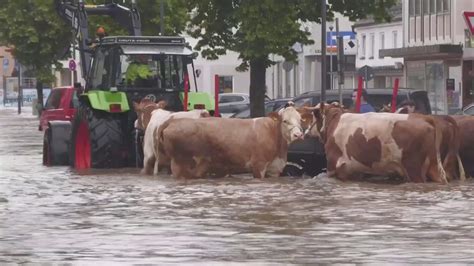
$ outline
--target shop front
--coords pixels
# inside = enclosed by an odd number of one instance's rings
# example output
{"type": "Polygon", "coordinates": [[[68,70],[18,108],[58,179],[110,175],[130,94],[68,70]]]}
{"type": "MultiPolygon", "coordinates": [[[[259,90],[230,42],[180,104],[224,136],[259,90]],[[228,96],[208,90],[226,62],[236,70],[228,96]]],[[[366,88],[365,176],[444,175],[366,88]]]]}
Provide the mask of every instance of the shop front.
{"type": "Polygon", "coordinates": [[[463,71],[462,48],[460,45],[451,45],[440,45],[400,48],[401,49],[389,49],[380,51],[386,56],[399,57],[404,57],[405,67],[405,87],[411,89],[427,91],[432,109],[433,114],[449,114],[454,113],[461,109],[463,105],[463,71]]]}

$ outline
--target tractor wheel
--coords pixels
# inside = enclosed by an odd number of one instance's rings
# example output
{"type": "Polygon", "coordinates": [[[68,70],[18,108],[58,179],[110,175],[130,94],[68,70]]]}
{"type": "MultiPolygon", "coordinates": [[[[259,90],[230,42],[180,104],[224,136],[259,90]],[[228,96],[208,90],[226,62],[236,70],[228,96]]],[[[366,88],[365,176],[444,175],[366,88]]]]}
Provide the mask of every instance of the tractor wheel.
{"type": "Polygon", "coordinates": [[[122,124],[122,120],[120,114],[111,114],[103,111],[93,110],[88,105],[81,105],[78,109],[73,125],[70,152],[70,165],[77,169],[102,168],[114,168],[126,166],[127,152],[127,146],[125,142],[122,124]]]}

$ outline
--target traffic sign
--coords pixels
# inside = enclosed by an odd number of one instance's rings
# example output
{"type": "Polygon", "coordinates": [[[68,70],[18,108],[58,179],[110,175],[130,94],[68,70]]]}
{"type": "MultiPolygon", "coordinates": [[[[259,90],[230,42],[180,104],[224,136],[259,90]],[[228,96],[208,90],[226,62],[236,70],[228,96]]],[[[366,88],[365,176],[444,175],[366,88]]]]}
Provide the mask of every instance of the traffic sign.
{"type": "Polygon", "coordinates": [[[474,37],[474,12],[471,12],[465,11],[463,14],[469,29],[472,36],[473,35],[474,37]]]}
{"type": "Polygon", "coordinates": [[[70,60],[69,61],[69,70],[71,71],[75,71],[76,69],[76,62],[72,59],[70,60]]]}
{"type": "Polygon", "coordinates": [[[365,81],[367,82],[373,79],[374,77],[374,72],[373,68],[367,65],[364,66],[358,70],[358,75],[364,78],[365,81]]]}

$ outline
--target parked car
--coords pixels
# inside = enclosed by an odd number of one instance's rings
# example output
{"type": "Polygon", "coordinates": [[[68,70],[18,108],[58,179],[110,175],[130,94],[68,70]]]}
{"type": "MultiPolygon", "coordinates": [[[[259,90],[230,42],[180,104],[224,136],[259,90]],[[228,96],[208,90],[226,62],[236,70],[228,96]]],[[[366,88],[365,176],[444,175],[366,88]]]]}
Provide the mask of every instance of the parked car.
{"type": "Polygon", "coordinates": [[[72,121],[79,103],[76,93],[76,89],[71,86],[69,87],[60,87],[52,89],[47,99],[42,111],[40,119],[39,128],[40,131],[45,131],[48,127],[48,122],[55,120],[58,121],[72,121]]]}
{"type": "Polygon", "coordinates": [[[219,94],[219,112],[222,114],[233,114],[241,111],[247,109],[250,103],[249,96],[248,94],[240,93],[221,93],[223,94],[219,94]]]}
{"type": "MultiPolygon", "coordinates": [[[[289,101],[293,99],[291,98],[281,98],[283,99],[278,99],[272,100],[265,102],[265,115],[267,115],[271,112],[279,110],[282,107],[289,101]]],[[[230,116],[232,118],[250,118],[250,106],[247,107],[247,108],[241,111],[230,116]]]]}
{"type": "Polygon", "coordinates": [[[472,103],[466,106],[461,110],[455,113],[457,115],[474,115],[474,103],[472,103]]]}
{"type": "MultiPolygon", "coordinates": [[[[290,145],[288,152],[288,163],[285,171],[292,176],[298,176],[303,174],[307,174],[313,176],[318,174],[324,171],[326,167],[326,159],[323,144],[314,138],[305,138],[304,140],[295,142],[290,145]]],[[[431,109],[428,97],[426,91],[421,91],[406,89],[399,89],[397,103],[400,103],[407,99],[413,100],[416,105],[416,110],[421,113],[427,114],[431,114],[431,109]]],[[[367,89],[368,97],[367,101],[378,111],[385,105],[391,103],[392,97],[392,89],[367,89]]],[[[313,106],[320,103],[320,92],[306,92],[292,99],[297,107],[308,105],[313,106]]],[[[347,108],[352,106],[352,95],[353,89],[343,90],[343,105],[347,108]]],[[[339,95],[337,90],[326,91],[326,102],[330,103],[335,101],[339,101],[339,95]]]]}

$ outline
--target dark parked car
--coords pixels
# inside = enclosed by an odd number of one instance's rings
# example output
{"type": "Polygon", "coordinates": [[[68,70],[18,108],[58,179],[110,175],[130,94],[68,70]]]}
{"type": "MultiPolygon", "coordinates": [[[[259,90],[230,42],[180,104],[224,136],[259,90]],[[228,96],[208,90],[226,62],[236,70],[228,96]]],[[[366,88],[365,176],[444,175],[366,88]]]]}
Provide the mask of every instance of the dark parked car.
{"type": "MultiPolygon", "coordinates": [[[[290,145],[288,153],[288,163],[285,169],[286,173],[295,176],[306,174],[313,176],[324,171],[326,167],[326,159],[323,144],[314,138],[306,138],[305,140],[295,142],[290,145]]],[[[397,104],[407,99],[413,100],[416,105],[416,110],[421,113],[431,114],[431,109],[426,91],[419,91],[407,89],[399,89],[397,104]]],[[[368,97],[368,102],[378,111],[385,105],[391,103],[392,97],[392,89],[367,89],[368,97]]],[[[314,106],[320,102],[320,92],[306,92],[292,99],[298,107],[306,105],[314,106]]],[[[347,108],[352,106],[352,89],[343,91],[343,105],[347,108]]],[[[326,91],[326,102],[330,103],[335,101],[339,101],[339,96],[337,90],[326,91]]]]}
{"type": "MultiPolygon", "coordinates": [[[[279,110],[282,107],[287,103],[293,99],[291,98],[284,98],[282,99],[277,99],[265,102],[265,115],[267,115],[271,112],[279,110]]],[[[230,116],[232,118],[250,118],[250,109],[248,106],[247,108],[241,111],[230,116]]]]}

